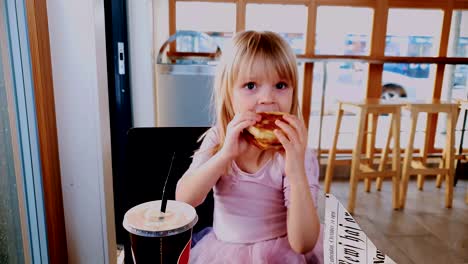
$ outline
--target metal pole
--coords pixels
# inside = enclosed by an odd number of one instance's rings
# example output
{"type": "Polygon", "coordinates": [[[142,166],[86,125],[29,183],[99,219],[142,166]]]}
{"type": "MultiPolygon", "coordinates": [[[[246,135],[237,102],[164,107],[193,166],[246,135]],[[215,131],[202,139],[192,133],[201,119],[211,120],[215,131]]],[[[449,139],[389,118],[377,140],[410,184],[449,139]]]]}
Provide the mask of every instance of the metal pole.
{"type": "Polygon", "coordinates": [[[323,63],[323,71],[322,90],[321,106],[320,110],[319,127],[318,150],[319,160],[319,164],[320,166],[321,152],[321,145],[322,129],[323,121],[324,105],[324,101],[326,89],[327,77],[327,63],[325,60],[323,63]]]}

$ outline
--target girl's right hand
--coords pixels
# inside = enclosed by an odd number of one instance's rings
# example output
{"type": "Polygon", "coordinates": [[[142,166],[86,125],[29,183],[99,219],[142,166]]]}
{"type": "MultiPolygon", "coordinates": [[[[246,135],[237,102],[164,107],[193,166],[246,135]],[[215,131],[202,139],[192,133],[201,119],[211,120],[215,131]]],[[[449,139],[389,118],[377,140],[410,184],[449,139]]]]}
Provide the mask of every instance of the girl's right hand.
{"type": "Polygon", "coordinates": [[[261,116],[253,112],[249,111],[244,113],[236,114],[228,125],[226,131],[226,135],[224,143],[222,148],[220,151],[223,155],[225,157],[231,160],[237,157],[244,150],[247,143],[240,136],[241,132],[246,128],[252,125],[261,120],[261,116]]]}

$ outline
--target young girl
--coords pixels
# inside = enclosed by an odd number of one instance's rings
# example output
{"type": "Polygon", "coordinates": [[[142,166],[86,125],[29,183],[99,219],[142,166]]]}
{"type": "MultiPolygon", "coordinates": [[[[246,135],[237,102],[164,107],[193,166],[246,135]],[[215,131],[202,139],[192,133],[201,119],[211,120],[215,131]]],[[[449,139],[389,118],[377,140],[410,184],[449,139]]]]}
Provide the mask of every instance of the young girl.
{"type": "Polygon", "coordinates": [[[178,182],[176,193],[176,199],[190,204],[195,207],[202,203],[212,187],[214,191],[214,211],[213,230],[202,238],[191,251],[190,263],[323,263],[323,252],[321,230],[316,207],[319,171],[317,159],[312,151],[307,149],[307,130],[300,117],[297,94],[297,67],[294,53],[286,42],[275,33],[247,31],[236,34],[229,48],[224,50],[218,69],[214,90],[214,97],[216,105],[216,123],[206,134],[199,151],[195,153],[191,166],[178,182]],[[261,150],[244,139],[243,130],[259,121],[261,117],[256,113],[268,111],[285,112],[284,121],[275,121],[280,129],[274,131],[285,151],[261,150]]]}

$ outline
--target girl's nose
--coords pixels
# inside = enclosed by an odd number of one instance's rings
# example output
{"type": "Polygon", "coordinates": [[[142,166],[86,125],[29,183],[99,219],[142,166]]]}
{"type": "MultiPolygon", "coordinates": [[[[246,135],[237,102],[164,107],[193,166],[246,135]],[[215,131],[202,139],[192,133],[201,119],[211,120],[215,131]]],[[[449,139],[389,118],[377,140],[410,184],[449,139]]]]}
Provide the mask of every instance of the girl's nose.
{"type": "Polygon", "coordinates": [[[263,104],[267,104],[272,103],[274,102],[273,89],[272,89],[269,87],[262,87],[261,92],[259,98],[259,103],[263,104]]]}

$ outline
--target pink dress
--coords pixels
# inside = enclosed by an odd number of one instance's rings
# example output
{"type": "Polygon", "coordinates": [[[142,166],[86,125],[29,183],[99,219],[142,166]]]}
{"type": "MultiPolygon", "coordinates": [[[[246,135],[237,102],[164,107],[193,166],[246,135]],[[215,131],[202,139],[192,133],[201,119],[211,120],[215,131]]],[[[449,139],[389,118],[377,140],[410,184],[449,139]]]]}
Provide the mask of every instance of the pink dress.
{"type": "MultiPolygon", "coordinates": [[[[304,255],[294,252],[290,247],[287,236],[287,208],[289,204],[289,194],[290,190],[288,180],[284,175],[284,159],[280,154],[276,155],[254,174],[243,172],[233,160],[229,173],[222,176],[213,188],[214,192],[214,211],[213,230],[201,239],[192,249],[190,255],[190,263],[319,263],[323,263],[323,229],[322,227],[315,247],[312,251],[304,255]]],[[[311,193],[315,202],[319,186],[318,180],[319,174],[318,162],[313,151],[307,150],[305,160],[305,167],[311,193]]],[[[201,146],[200,151],[195,154],[190,169],[196,168],[211,158],[210,149],[218,143],[216,129],[212,128],[208,132],[201,146]]]]}

